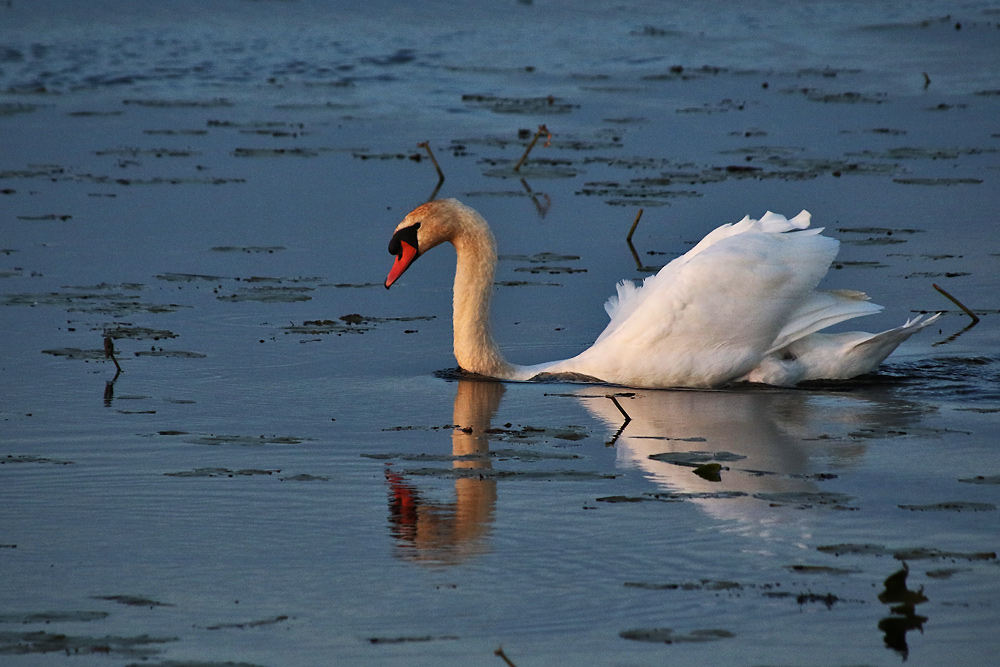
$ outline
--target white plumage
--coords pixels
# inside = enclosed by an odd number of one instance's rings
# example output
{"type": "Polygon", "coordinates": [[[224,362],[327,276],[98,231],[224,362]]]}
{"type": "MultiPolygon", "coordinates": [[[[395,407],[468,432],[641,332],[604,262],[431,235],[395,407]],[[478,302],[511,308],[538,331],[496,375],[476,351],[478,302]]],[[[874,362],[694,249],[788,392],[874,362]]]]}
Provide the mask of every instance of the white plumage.
{"type": "Polygon", "coordinates": [[[813,379],[844,379],[871,372],[904,340],[939,317],[915,318],[897,328],[878,334],[861,333],[826,334],[816,333],[841,321],[881,311],[864,293],[844,290],[820,291],[816,289],[837,254],[839,242],[809,228],[810,214],[805,211],[790,219],[768,211],[759,221],[747,217],[737,223],[724,225],[707,234],[696,246],[639,284],[623,280],[605,306],[611,320],[592,346],[571,359],[519,367],[505,362],[489,332],[489,304],[496,262],[495,242],[485,220],[475,211],[454,199],[433,201],[414,210],[398,226],[389,250],[398,257],[386,283],[387,288],[423,252],[445,241],[454,243],[457,253],[454,307],[455,356],[460,366],[467,371],[507,380],[562,378],[650,388],[714,387],[741,380],[786,386],[813,379]]]}

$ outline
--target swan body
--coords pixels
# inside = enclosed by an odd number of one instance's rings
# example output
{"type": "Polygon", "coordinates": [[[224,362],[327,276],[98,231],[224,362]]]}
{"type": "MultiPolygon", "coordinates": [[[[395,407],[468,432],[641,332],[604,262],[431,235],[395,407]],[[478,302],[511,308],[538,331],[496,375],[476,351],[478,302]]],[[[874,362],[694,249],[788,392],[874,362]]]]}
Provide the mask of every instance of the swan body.
{"type": "Polygon", "coordinates": [[[453,243],[457,256],[453,307],[454,355],[463,370],[503,380],[522,381],[550,379],[607,383],[641,388],[712,387],[742,381],[788,386],[807,380],[845,379],[873,371],[902,342],[940,316],[914,318],[899,327],[877,334],[858,332],[826,334],[816,332],[845,320],[882,311],[864,293],[844,290],[816,291],[836,255],[840,243],[809,228],[810,214],[805,211],[791,219],[769,212],[758,220],[748,218],[715,229],[693,248],[641,282],[622,281],[605,305],[611,321],[590,348],[569,359],[528,366],[511,365],[503,357],[490,332],[489,309],[497,257],[494,238],[481,214],[454,199],[430,201],[410,212],[396,228],[388,250],[397,257],[384,285],[389,288],[421,254],[443,242],[453,243]]]}

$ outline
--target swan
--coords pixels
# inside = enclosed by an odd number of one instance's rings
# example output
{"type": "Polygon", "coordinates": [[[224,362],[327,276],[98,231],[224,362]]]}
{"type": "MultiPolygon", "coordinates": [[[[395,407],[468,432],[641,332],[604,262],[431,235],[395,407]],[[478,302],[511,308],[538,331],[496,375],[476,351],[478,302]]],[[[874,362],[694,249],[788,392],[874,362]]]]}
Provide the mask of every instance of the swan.
{"type": "Polygon", "coordinates": [[[454,198],[427,202],[408,213],[395,229],[387,250],[396,257],[384,284],[387,289],[424,253],[445,241],[454,244],[457,258],[453,298],[454,354],[461,370],[506,381],[558,380],[610,384],[639,388],[712,388],[736,382],[791,386],[806,380],[845,379],[871,372],[901,343],[941,315],[911,317],[904,325],[876,334],[857,332],[826,334],[816,332],[842,321],[883,310],[861,292],[846,290],[816,291],[837,253],[839,241],[820,235],[822,228],[809,228],[811,216],[806,210],[791,219],[768,211],[759,221],[747,216],[738,223],[719,226],[684,255],[675,259],[638,285],[627,279],[617,284],[617,293],[604,304],[611,320],[592,346],[570,359],[525,366],[506,362],[492,336],[489,315],[497,258],[495,238],[483,216],[454,198]]]}

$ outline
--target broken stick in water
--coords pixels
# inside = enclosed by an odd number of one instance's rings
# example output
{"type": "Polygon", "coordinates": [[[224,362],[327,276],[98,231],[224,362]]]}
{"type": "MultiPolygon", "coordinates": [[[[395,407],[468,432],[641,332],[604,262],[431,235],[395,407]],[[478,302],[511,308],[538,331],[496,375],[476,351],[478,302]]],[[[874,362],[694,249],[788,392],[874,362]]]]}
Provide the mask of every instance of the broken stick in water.
{"type": "Polygon", "coordinates": [[[439,177],[439,184],[445,180],[445,177],[433,153],[428,141],[427,141],[417,143],[418,148],[424,148],[428,154],[436,170],[439,177]]]}
{"type": "Polygon", "coordinates": [[[631,247],[632,243],[632,237],[642,216],[644,209],[640,208],[637,213],[636,217],[627,235],[626,240],[631,247]]]}
{"type": "Polygon", "coordinates": [[[632,241],[632,237],[642,216],[644,209],[640,208],[632,225],[626,237],[626,242],[628,246],[639,271],[656,273],[660,267],[646,266],[643,264],[635,247],[632,241]]]}
{"type": "Polygon", "coordinates": [[[624,417],[624,421],[612,438],[604,444],[607,446],[613,448],[623,432],[630,422],[631,418],[618,401],[614,394],[604,395],[611,400],[624,417]]]}
{"type": "Polygon", "coordinates": [[[625,420],[625,424],[629,423],[632,419],[621,405],[614,394],[610,394],[605,397],[610,399],[621,413],[625,420]]]}
{"type": "Polygon", "coordinates": [[[109,336],[104,336],[104,350],[105,358],[110,358],[114,363],[118,373],[123,372],[115,356],[115,353],[113,339],[109,336]]]}
{"type": "Polygon", "coordinates": [[[539,138],[544,132],[548,137],[546,144],[547,146],[551,140],[552,134],[544,124],[539,126],[538,129],[522,156],[515,166],[513,171],[518,171],[527,158],[539,138]]]}
{"type": "Polygon", "coordinates": [[[510,667],[516,667],[516,665],[507,657],[502,648],[503,647],[499,647],[494,651],[494,655],[498,656],[510,667]]]}
{"type": "Polygon", "coordinates": [[[931,285],[939,292],[954,303],[972,318],[972,324],[976,324],[981,320],[976,314],[948,292],[935,283],[931,285]]]}

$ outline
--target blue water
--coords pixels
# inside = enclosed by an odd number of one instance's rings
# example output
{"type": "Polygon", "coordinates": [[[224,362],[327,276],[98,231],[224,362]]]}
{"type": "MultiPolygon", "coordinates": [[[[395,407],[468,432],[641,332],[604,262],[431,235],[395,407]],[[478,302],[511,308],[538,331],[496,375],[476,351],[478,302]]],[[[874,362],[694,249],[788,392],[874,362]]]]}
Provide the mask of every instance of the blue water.
{"type": "Polygon", "coordinates": [[[989,665],[996,652],[1000,367],[997,315],[1000,6],[995,3],[780,2],[763,8],[730,4],[506,2],[487,6],[247,0],[209,3],[15,2],[0,8],[0,620],[3,664],[503,665],[498,647],[516,664],[989,665]],[[475,382],[451,372],[450,255],[444,250],[424,258],[388,293],[381,286],[390,262],[384,246],[401,216],[433,194],[438,181],[421,143],[428,140],[447,177],[436,194],[463,198],[491,220],[502,254],[493,314],[496,336],[512,361],[528,363],[574,355],[601,330],[614,281],[647,275],[623,240],[640,206],[645,212],[632,240],[641,266],[663,265],[717,225],[771,209],[791,216],[805,207],[843,246],[825,286],[865,290],[887,309],[856,326],[889,329],[917,312],[947,310],[939,324],[907,342],[876,376],[795,390],[641,391],[618,397],[631,422],[605,396],[615,388],[475,382]],[[511,168],[540,123],[553,132],[516,178],[511,168]],[[719,482],[692,473],[691,451],[721,465],[719,482]],[[983,319],[977,326],[930,285],[955,293],[983,319]],[[122,374],[101,353],[104,333],[114,336],[122,374]],[[884,582],[908,567],[904,592],[884,582]]]}

